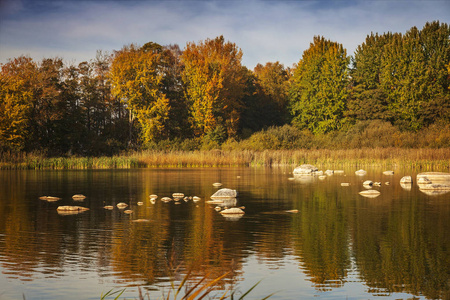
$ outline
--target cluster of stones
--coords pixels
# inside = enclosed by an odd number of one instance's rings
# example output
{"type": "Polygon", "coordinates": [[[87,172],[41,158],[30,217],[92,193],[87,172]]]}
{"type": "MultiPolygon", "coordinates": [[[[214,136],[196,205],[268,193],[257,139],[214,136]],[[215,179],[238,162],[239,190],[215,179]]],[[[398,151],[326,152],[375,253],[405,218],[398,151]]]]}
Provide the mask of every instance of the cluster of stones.
{"type": "MultiPolygon", "coordinates": [[[[429,195],[439,195],[450,192],[450,173],[438,172],[427,172],[418,174],[416,179],[419,190],[429,195]]],[[[325,178],[324,174],[329,176],[338,172],[330,170],[324,171],[319,171],[317,167],[307,164],[305,164],[295,168],[293,172],[294,176],[319,176],[319,180],[325,178]]],[[[370,180],[365,180],[363,185],[367,190],[359,192],[360,195],[373,198],[379,196],[380,192],[371,188],[374,187],[379,187],[383,184],[380,182],[374,182],[370,180]]],[[[401,187],[406,190],[411,190],[413,181],[411,176],[405,176],[401,178],[400,183],[401,187]]],[[[354,172],[358,176],[363,176],[367,175],[367,171],[361,169],[354,172]]],[[[383,175],[389,176],[394,175],[394,171],[390,170],[386,171],[383,171],[383,175]]],[[[350,183],[344,183],[340,186],[350,186],[350,183]]],[[[384,185],[390,185],[390,182],[386,181],[384,185]]],[[[289,178],[289,180],[294,180],[295,178],[289,178]]]]}
{"type": "MultiPolygon", "coordinates": [[[[89,208],[84,207],[76,205],[75,206],[69,205],[65,205],[67,206],[58,206],[57,208],[57,212],[62,215],[71,215],[80,213],[89,210],[89,208]]],[[[59,201],[63,198],[52,196],[42,196],[38,199],[49,202],[54,202],[59,201]]],[[[83,201],[87,197],[81,194],[77,194],[72,196],[72,200],[80,202],[83,201]]]]}

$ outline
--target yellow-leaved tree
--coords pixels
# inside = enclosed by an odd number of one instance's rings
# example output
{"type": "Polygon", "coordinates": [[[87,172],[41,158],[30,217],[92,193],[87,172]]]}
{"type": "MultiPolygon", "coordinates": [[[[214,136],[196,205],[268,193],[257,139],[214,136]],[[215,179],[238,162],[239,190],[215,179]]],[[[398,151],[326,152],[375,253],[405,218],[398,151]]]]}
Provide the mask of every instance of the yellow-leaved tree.
{"type": "Polygon", "coordinates": [[[29,132],[29,126],[30,114],[32,109],[34,96],[34,90],[36,85],[37,69],[37,65],[28,57],[22,56],[10,61],[2,66],[0,74],[0,150],[22,150],[25,146],[29,132]]]}
{"type": "Polygon", "coordinates": [[[226,42],[223,36],[212,39],[208,39],[197,44],[193,43],[188,43],[182,55],[182,60],[184,64],[183,80],[185,85],[185,94],[189,107],[191,124],[197,136],[203,136],[214,131],[225,138],[234,136],[236,134],[242,109],[242,100],[245,88],[244,69],[241,64],[242,52],[234,43],[226,42]],[[220,133],[220,128],[224,130],[220,133]]]}
{"type": "Polygon", "coordinates": [[[169,100],[163,90],[162,84],[164,77],[164,72],[162,72],[162,47],[153,43],[148,43],[142,47],[138,47],[134,45],[126,46],[115,53],[111,66],[109,75],[112,83],[112,94],[120,98],[129,111],[130,119],[130,140],[134,121],[137,120],[140,126],[140,138],[144,144],[161,139],[165,136],[168,118],[170,109],[169,100]]]}

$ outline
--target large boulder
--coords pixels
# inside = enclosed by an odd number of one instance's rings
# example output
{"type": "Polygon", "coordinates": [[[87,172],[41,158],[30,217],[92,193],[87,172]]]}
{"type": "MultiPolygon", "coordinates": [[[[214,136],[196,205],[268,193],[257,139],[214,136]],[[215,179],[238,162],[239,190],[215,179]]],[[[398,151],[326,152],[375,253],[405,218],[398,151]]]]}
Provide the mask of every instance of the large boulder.
{"type": "Polygon", "coordinates": [[[308,164],[304,164],[297,167],[293,170],[293,174],[296,175],[315,175],[317,171],[318,173],[318,168],[312,165],[308,164]]]}
{"type": "Polygon", "coordinates": [[[417,182],[419,182],[419,179],[423,178],[427,178],[429,180],[433,183],[450,183],[450,173],[442,172],[423,172],[425,173],[421,173],[417,174],[417,182]]]}
{"type": "Polygon", "coordinates": [[[226,188],[222,188],[216,192],[211,196],[211,199],[215,200],[218,199],[223,199],[236,198],[237,196],[237,191],[235,190],[230,189],[226,188]]]}

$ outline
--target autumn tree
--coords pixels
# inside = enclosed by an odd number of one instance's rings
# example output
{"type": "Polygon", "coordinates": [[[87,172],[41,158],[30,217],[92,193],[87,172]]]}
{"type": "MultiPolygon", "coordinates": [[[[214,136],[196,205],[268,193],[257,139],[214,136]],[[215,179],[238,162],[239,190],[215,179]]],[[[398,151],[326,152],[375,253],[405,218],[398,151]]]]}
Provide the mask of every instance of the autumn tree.
{"type": "Polygon", "coordinates": [[[243,107],[240,124],[240,131],[241,137],[246,138],[250,136],[253,133],[272,126],[278,126],[284,124],[285,120],[285,117],[280,110],[279,104],[267,89],[264,88],[261,80],[257,77],[256,73],[246,69],[244,76],[246,84],[245,85],[245,91],[243,99],[243,107]]]}
{"type": "Polygon", "coordinates": [[[242,99],[244,95],[245,84],[244,75],[244,70],[241,64],[242,52],[234,43],[226,42],[223,36],[212,39],[208,39],[197,44],[193,43],[188,43],[182,55],[182,60],[184,64],[183,78],[185,86],[186,98],[188,102],[190,115],[191,124],[197,136],[203,136],[215,130],[222,128],[226,129],[226,133],[229,137],[236,135],[239,124],[242,108],[242,99]]]}
{"type": "Polygon", "coordinates": [[[34,88],[36,84],[37,66],[29,57],[22,56],[12,60],[2,66],[0,80],[0,150],[23,150],[29,137],[29,123],[31,112],[33,106],[34,92],[34,88]]]}
{"type": "Polygon", "coordinates": [[[322,133],[341,128],[346,121],[344,117],[344,112],[346,108],[346,104],[348,79],[348,71],[349,57],[347,57],[346,51],[341,44],[327,40],[322,37],[316,36],[308,49],[303,54],[294,72],[290,89],[291,112],[293,117],[292,123],[299,128],[308,128],[316,133],[322,133]]]}
{"type": "Polygon", "coordinates": [[[268,100],[274,104],[275,108],[276,109],[271,112],[276,115],[277,122],[270,125],[283,125],[288,119],[287,105],[288,101],[288,92],[290,73],[284,66],[277,61],[276,63],[269,62],[264,65],[259,64],[254,68],[254,72],[264,95],[268,98],[268,100]]]}
{"type": "Polygon", "coordinates": [[[162,57],[161,53],[162,47],[156,44],[151,43],[140,47],[134,45],[126,46],[115,53],[111,66],[110,73],[110,78],[112,82],[112,94],[122,100],[125,104],[130,113],[130,136],[132,131],[132,127],[135,119],[139,122],[140,128],[140,137],[145,144],[163,138],[166,132],[167,122],[170,109],[169,101],[162,88],[164,74],[161,70],[161,61],[162,57]]]}

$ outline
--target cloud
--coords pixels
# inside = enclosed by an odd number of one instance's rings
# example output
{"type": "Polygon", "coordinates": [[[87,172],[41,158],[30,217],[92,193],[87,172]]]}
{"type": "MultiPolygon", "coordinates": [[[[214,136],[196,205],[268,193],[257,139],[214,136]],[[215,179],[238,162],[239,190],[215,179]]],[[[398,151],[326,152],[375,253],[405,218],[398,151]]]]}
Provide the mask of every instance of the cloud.
{"type": "Polygon", "coordinates": [[[67,1],[38,0],[33,1],[0,0],[2,9],[0,28],[0,62],[4,63],[7,59],[27,54],[34,58],[58,56],[70,60],[80,61],[94,59],[96,50],[110,51],[119,49],[124,45],[135,43],[141,45],[151,41],[164,45],[177,43],[183,48],[187,42],[194,42],[222,35],[243,50],[243,63],[251,69],[258,63],[264,63],[270,61],[279,61],[287,66],[297,62],[316,34],[343,44],[350,56],[370,32],[405,32],[414,25],[420,29],[427,21],[440,20],[445,22],[450,6],[446,1],[263,1],[259,0],[239,1],[116,1],[109,0],[67,1]]]}

